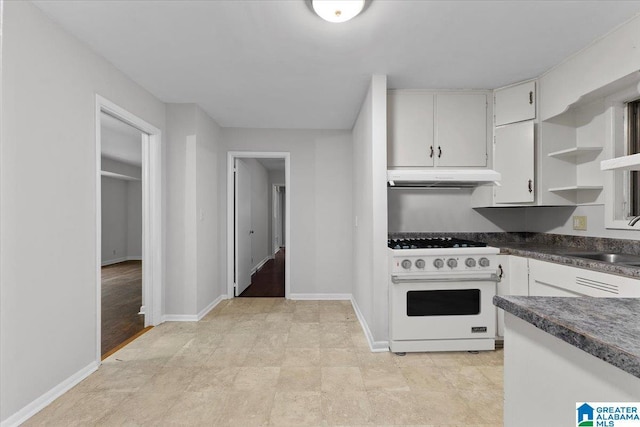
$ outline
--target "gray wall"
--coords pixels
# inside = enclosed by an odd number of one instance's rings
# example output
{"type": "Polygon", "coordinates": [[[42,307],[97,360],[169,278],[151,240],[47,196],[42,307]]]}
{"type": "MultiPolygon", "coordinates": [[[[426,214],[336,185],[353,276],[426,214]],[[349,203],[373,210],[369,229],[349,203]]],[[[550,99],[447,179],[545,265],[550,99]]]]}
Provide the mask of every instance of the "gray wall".
{"type": "Polygon", "coordinates": [[[97,316],[96,307],[97,235],[95,190],[98,173],[95,154],[95,95],[99,94],[160,129],[164,129],[165,105],[49,19],[30,2],[4,2],[2,35],[2,103],[0,207],[0,282],[3,290],[0,306],[0,419],[4,421],[53,388],[75,375],[86,373],[97,366],[97,316]]]}
{"type": "Polygon", "coordinates": [[[189,316],[183,319],[193,319],[224,292],[220,284],[219,242],[218,177],[219,126],[195,104],[167,104],[167,144],[169,152],[167,162],[168,187],[167,196],[167,257],[165,291],[165,314],[171,316],[189,316]]]}
{"type": "MultiPolygon", "coordinates": [[[[353,298],[360,310],[370,332],[368,337],[372,346],[383,349],[388,345],[388,267],[386,243],[387,236],[386,143],[386,105],[387,93],[386,76],[373,76],[369,90],[363,103],[352,133],[353,157],[350,180],[353,190],[353,217],[350,226],[354,231],[352,247],[353,259],[353,298]]],[[[335,186],[342,185],[338,181],[335,186]]]]}
{"type": "Polygon", "coordinates": [[[103,157],[101,169],[136,178],[138,180],[126,180],[105,176],[101,176],[101,204],[102,208],[101,217],[101,255],[102,265],[106,265],[127,260],[142,259],[142,185],[139,179],[141,175],[141,168],[103,157]]]}
{"type": "Polygon", "coordinates": [[[225,196],[218,191],[218,164],[220,140],[220,127],[200,107],[196,107],[196,194],[197,224],[196,228],[197,240],[197,301],[196,305],[197,313],[201,313],[217,298],[226,292],[220,280],[219,270],[224,269],[224,264],[220,264],[219,242],[220,230],[218,206],[219,200],[225,196]]]}
{"type": "Polygon", "coordinates": [[[458,190],[440,189],[427,190],[423,189],[389,189],[388,194],[388,222],[389,232],[409,232],[413,231],[434,232],[472,232],[526,231],[526,213],[524,209],[512,208],[471,209],[471,190],[467,189],[458,190]]]}

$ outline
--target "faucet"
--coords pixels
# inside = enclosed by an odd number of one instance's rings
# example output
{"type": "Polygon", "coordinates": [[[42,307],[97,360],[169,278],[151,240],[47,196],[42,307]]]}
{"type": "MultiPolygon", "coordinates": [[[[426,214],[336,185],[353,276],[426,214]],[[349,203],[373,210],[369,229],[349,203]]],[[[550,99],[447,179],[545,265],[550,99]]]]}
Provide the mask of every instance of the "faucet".
{"type": "Polygon", "coordinates": [[[634,226],[639,220],[640,222],[640,215],[631,219],[628,224],[630,226],[634,226]]]}

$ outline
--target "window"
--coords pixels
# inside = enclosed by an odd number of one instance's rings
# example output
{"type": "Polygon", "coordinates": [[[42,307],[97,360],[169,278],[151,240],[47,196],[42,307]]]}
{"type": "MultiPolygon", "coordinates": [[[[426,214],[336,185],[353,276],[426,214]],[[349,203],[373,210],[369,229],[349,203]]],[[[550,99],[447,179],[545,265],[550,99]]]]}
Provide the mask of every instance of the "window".
{"type": "MultiPolygon", "coordinates": [[[[628,155],[640,153],[640,99],[626,103],[626,143],[628,155]]],[[[640,171],[630,171],[628,181],[628,204],[629,208],[628,213],[628,217],[635,217],[640,215],[640,171]]]]}
{"type": "MultiPolygon", "coordinates": [[[[640,153],[640,73],[636,72],[626,81],[631,84],[623,89],[604,98],[606,113],[604,117],[605,121],[605,132],[604,136],[606,157],[611,159],[640,153]]],[[[640,173],[622,169],[604,173],[605,197],[604,216],[606,229],[623,229],[640,231],[640,224],[629,226],[629,220],[640,215],[640,173]]]]}

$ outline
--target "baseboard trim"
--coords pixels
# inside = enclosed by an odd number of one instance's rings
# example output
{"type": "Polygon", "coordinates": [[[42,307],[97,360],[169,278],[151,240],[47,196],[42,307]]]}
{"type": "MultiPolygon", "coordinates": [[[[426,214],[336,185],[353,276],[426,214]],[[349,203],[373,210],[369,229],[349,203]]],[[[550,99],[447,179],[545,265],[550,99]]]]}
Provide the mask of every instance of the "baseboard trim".
{"type": "Polygon", "coordinates": [[[202,319],[222,301],[226,299],[228,295],[224,294],[219,296],[206,307],[198,313],[197,318],[198,321],[202,319]]]}
{"type": "Polygon", "coordinates": [[[11,427],[18,426],[23,423],[53,402],[56,399],[65,393],[83,380],[98,369],[100,362],[94,361],[66,379],[39,397],[5,420],[0,423],[0,427],[11,427]]]}
{"type": "Polygon", "coordinates": [[[358,320],[362,328],[370,348],[371,352],[389,352],[389,341],[374,341],[373,336],[363,315],[361,311],[354,298],[353,297],[350,299],[358,320]]]}
{"type": "Polygon", "coordinates": [[[198,320],[198,316],[196,315],[183,315],[171,314],[167,314],[162,317],[162,321],[165,322],[169,321],[176,322],[197,322],[198,320]]]}
{"type": "Polygon", "coordinates": [[[274,259],[274,256],[267,256],[251,270],[250,275],[252,275],[254,274],[262,268],[269,260],[274,259]]]}
{"type": "Polygon", "coordinates": [[[104,261],[101,265],[102,267],[128,261],[142,261],[142,256],[126,256],[128,257],[123,257],[111,260],[104,261]]]}
{"type": "Polygon", "coordinates": [[[290,300],[351,300],[352,296],[351,294],[331,293],[323,293],[311,294],[303,293],[305,294],[299,293],[290,293],[290,300]]]}
{"type": "Polygon", "coordinates": [[[167,314],[163,315],[162,320],[164,322],[170,321],[175,322],[196,322],[200,320],[204,317],[223,300],[228,299],[227,295],[223,294],[218,297],[196,315],[171,314],[167,314]]]}

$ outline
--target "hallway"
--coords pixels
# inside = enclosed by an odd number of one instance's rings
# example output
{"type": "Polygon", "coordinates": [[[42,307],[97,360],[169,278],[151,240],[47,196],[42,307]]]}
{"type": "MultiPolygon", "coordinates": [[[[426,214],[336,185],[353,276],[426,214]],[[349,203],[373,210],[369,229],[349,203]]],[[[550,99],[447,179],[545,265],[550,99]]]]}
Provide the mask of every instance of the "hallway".
{"type": "Polygon", "coordinates": [[[251,276],[251,285],[241,293],[240,297],[285,297],[285,248],[283,247],[275,254],[274,259],[269,260],[263,267],[251,276]]]}

